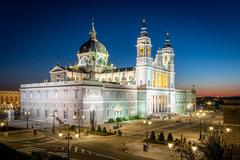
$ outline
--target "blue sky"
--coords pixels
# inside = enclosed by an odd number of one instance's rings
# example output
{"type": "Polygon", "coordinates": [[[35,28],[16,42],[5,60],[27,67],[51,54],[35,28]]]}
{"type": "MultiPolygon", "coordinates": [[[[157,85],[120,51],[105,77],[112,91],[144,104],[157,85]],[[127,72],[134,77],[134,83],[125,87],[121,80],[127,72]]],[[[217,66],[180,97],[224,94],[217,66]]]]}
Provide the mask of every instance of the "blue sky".
{"type": "Polygon", "coordinates": [[[90,29],[91,17],[94,17],[95,27],[97,31],[97,38],[105,45],[109,52],[110,56],[110,61],[120,67],[135,66],[136,52],[135,44],[140,32],[141,18],[146,18],[149,36],[151,37],[153,46],[152,53],[154,57],[157,49],[163,46],[166,31],[169,32],[171,40],[175,53],[176,84],[180,88],[191,88],[192,83],[196,85],[199,95],[240,95],[240,82],[239,65],[240,55],[239,50],[240,34],[239,30],[240,26],[240,2],[232,0],[225,1],[221,0],[216,1],[198,0],[193,1],[187,0],[153,1],[155,0],[141,1],[130,1],[125,0],[121,1],[108,1],[104,0],[98,1],[65,1],[27,0],[21,1],[1,1],[0,10],[0,50],[1,68],[0,89],[18,89],[21,83],[41,82],[45,79],[49,78],[48,72],[58,62],[63,65],[67,65],[76,62],[76,52],[80,48],[81,44],[88,40],[88,33],[90,29]]]}

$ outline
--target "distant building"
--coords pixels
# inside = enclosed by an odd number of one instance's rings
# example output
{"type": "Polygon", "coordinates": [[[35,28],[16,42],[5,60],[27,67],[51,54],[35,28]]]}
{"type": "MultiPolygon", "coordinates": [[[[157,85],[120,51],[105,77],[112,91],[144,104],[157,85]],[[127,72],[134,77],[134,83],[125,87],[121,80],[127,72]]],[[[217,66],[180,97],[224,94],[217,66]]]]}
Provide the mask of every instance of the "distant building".
{"type": "Polygon", "coordinates": [[[92,28],[89,34],[89,39],[83,43],[77,53],[77,61],[75,65],[65,66],[57,65],[50,70],[50,82],[46,81],[44,83],[22,84],[20,89],[22,94],[21,101],[21,112],[30,111],[31,115],[29,119],[46,123],[52,123],[53,113],[57,113],[58,119],[64,120],[72,124],[76,123],[72,116],[79,113],[87,118],[81,122],[85,125],[89,124],[101,124],[112,118],[137,115],[141,117],[146,117],[151,115],[164,116],[170,112],[177,113],[185,112],[186,108],[191,109],[195,109],[196,101],[196,92],[194,87],[190,90],[176,90],[175,85],[174,56],[174,51],[170,42],[169,34],[167,32],[165,42],[162,48],[159,48],[152,57],[152,48],[151,39],[148,35],[147,28],[143,19],[140,35],[137,39],[136,48],[136,65],[132,67],[118,68],[108,62],[109,55],[105,46],[97,40],[94,24],[92,22],[92,28]]]}
{"type": "Polygon", "coordinates": [[[225,134],[224,138],[224,142],[228,144],[236,144],[240,145],[240,106],[235,106],[231,105],[233,106],[223,106],[223,110],[224,114],[223,118],[224,122],[224,127],[232,128],[230,132],[225,134]]]}
{"type": "Polygon", "coordinates": [[[1,109],[6,109],[10,107],[17,108],[21,107],[20,106],[20,91],[3,90],[0,90],[0,105],[1,109]]]}

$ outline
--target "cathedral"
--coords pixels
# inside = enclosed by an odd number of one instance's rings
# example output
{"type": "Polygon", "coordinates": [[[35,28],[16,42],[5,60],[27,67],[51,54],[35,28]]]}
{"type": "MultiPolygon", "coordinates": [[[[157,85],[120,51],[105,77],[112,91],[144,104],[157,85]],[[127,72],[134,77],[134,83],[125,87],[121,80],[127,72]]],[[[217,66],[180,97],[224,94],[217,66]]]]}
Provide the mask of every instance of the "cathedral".
{"type": "Polygon", "coordinates": [[[50,76],[50,80],[46,80],[42,83],[22,84],[20,89],[21,93],[21,115],[24,119],[24,113],[29,112],[30,114],[29,119],[33,121],[47,123],[52,123],[55,118],[60,122],[75,124],[76,122],[73,117],[77,115],[81,118],[81,125],[92,125],[102,124],[111,118],[133,116],[137,115],[142,118],[150,116],[155,116],[162,117],[172,113],[184,113],[195,109],[196,105],[196,92],[194,86],[189,90],[181,90],[175,88],[174,53],[169,37],[169,33],[166,33],[166,38],[163,47],[158,49],[154,55],[152,55],[152,48],[151,39],[148,34],[145,18],[142,22],[140,34],[137,39],[136,48],[136,65],[132,67],[122,68],[118,68],[108,61],[109,55],[108,51],[104,45],[97,39],[97,34],[93,21],[92,24],[88,40],[82,44],[76,54],[77,58],[75,65],[66,66],[62,66],[58,64],[49,71],[50,76]]]}

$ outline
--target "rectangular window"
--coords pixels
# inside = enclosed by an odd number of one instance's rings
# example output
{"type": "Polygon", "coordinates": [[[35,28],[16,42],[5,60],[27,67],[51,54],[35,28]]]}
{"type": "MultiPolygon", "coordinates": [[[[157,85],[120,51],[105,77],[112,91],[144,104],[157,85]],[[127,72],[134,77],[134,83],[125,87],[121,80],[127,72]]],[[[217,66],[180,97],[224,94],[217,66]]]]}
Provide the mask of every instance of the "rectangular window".
{"type": "Polygon", "coordinates": [[[75,99],[79,98],[78,97],[78,90],[75,90],[75,99]]]}
{"type": "Polygon", "coordinates": [[[48,110],[45,110],[45,118],[48,118],[48,110]]]}
{"type": "Polygon", "coordinates": [[[67,120],[68,118],[68,111],[66,110],[64,111],[63,112],[63,118],[67,120]]]}
{"type": "Polygon", "coordinates": [[[129,111],[127,107],[125,110],[125,114],[128,115],[129,113],[129,111]]]}
{"type": "Polygon", "coordinates": [[[30,99],[34,98],[33,97],[33,93],[31,91],[30,93],[30,99]]]}
{"type": "Polygon", "coordinates": [[[64,90],[64,97],[68,97],[67,96],[68,91],[66,90],[64,90]]]}
{"type": "Polygon", "coordinates": [[[106,100],[110,99],[109,98],[109,92],[106,92],[106,100]]]}
{"type": "Polygon", "coordinates": [[[55,90],[55,98],[58,98],[58,92],[59,91],[55,90]]]}
{"type": "Polygon", "coordinates": [[[106,116],[109,117],[110,116],[109,109],[107,109],[106,112],[106,116]]]}
{"type": "Polygon", "coordinates": [[[48,97],[48,91],[46,91],[45,96],[46,100],[48,97]]]}
{"type": "Polygon", "coordinates": [[[40,117],[40,109],[37,109],[37,117],[40,117]]]}
{"type": "Polygon", "coordinates": [[[111,93],[113,94],[113,98],[116,98],[116,92],[111,93]]]}

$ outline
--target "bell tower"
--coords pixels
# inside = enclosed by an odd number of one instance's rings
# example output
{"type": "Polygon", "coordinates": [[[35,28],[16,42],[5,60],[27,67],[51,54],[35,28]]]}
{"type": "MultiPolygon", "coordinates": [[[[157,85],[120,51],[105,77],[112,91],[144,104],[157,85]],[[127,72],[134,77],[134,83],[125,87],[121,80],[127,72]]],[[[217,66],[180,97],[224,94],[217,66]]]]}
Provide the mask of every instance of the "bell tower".
{"type": "Polygon", "coordinates": [[[137,50],[137,57],[151,57],[151,49],[152,45],[151,44],[151,40],[148,36],[146,24],[146,20],[144,18],[142,21],[141,31],[140,33],[140,37],[138,37],[137,42],[137,46],[136,44],[137,50]]]}
{"type": "Polygon", "coordinates": [[[151,38],[148,37],[148,34],[146,25],[146,21],[144,18],[142,21],[140,36],[137,38],[137,42],[136,46],[137,50],[136,67],[137,78],[136,83],[139,86],[144,87],[151,86],[151,79],[153,60],[151,56],[151,50],[152,46],[151,42],[151,38]]]}

